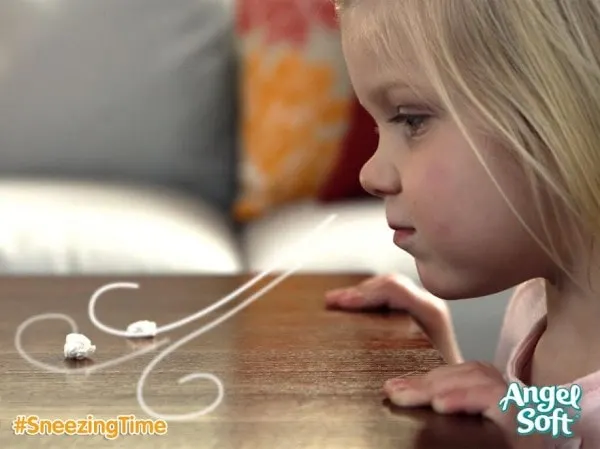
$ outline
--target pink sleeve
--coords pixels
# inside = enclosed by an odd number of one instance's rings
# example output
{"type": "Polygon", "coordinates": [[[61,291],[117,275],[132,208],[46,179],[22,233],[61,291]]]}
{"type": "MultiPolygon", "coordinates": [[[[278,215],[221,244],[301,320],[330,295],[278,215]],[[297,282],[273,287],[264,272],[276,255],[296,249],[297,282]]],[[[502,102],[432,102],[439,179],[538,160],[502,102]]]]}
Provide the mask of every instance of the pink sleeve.
{"type": "Polygon", "coordinates": [[[494,365],[503,373],[505,373],[508,361],[513,350],[516,346],[527,334],[535,323],[542,317],[545,312],[545,281],[542,279],[533,279],[517,286],[507,306],[502,325],[494,361],[494,365]]]}
{"type": "MultiPolygon", "coordinates": [[[[502,326],[495,359],[495,365],[502,373],[507,374],[508,363],[514,350],[527,336],[535,324],[546,314],[546,285],[543,279],[535,279],[516,286],[512,297],[508,303],[502,326]]],[[[581,401],[581,419],[574,427],[575,434],[573,437],[554,439],[549,436],[543,440],[543,449],[600,449],[600,375],[600,371],[586,375],[586,376],[573,383],[579,384],[584,392],[581,401]]]]}

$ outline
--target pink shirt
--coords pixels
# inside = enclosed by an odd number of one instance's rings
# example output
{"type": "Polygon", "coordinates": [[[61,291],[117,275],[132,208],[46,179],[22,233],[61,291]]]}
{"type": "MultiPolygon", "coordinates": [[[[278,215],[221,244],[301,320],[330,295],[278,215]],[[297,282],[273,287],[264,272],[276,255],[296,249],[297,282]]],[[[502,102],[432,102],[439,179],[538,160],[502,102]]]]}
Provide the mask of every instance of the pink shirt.
{"type": "MultiPolygon", "coordinates": [[[[515,382],[525,386],[521,380],[523,372],[530,362],[537,343],[545,328],[546,304],[545,282],[541,279],[533,279],[518,286],[508,305],[504,318],[495,360],[496,367],[503,372],[508,383],[515,382]]],[[[581,418],[574,428],[577,437],[558,439],[547,438],[547,448],[558,449],[600,449],[600,371],[575,380],[570,384],[562,386],[567,387],[575,383],[582,388],[583,392],[580,402],[581,410],[581,418]]]]}

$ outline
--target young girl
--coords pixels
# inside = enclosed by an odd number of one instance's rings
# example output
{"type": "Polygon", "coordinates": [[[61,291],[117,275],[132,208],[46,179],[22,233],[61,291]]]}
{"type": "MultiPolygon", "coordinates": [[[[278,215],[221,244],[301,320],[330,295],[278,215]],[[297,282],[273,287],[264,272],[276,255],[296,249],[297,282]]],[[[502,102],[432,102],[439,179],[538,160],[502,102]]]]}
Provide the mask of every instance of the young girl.
{"type": "Polygon", "coordinates": [[[360,174],[365,189],[385,202],[388,224],[394,231],[394,244],[414,256],[424,291],[402,279],[376,277],[363,284],[327,293],[328,305],[349,309],[362,309],[385,304],[410,311],[450,364],[419,378],[390,379],[383,388],[392,402],[400,406],[431,405],[438,413],[480,413],[496,421],[520,441],[552,448],[562,440],[544,436],[534,440],[516,435],[516,411],[503,414],[498,405],[512,381],[524,386],[582,386],[581,417],[572,428],[576,434],[562,438],[572,447],[600,447],[600,274],[598,237],[600,233],[600,0],[338,0],[343,48],[351,80],[358,98],[377,122],[380,140],[377,149],[360,174]],[[518,285],[506,312],[495,365],[463,362],[443,300],[487,295],[518,285]]]}

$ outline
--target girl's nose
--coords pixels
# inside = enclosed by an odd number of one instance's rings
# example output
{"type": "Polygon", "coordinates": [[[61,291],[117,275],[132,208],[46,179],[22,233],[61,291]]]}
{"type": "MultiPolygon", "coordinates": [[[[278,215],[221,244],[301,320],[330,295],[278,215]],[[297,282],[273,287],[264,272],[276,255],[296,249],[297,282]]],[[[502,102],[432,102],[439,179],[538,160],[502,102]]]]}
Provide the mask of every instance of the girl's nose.
{"type": "Polygon", "coordinates": [[[402,187],[399,175],[393,163],[389,162],[385,162],[379,154],[377,150],[374,155],[363,166],[360,173],[360,182],[363,188],[371,195],[382,198],[392,195],[397,195],[402,191],[402,187]]]}

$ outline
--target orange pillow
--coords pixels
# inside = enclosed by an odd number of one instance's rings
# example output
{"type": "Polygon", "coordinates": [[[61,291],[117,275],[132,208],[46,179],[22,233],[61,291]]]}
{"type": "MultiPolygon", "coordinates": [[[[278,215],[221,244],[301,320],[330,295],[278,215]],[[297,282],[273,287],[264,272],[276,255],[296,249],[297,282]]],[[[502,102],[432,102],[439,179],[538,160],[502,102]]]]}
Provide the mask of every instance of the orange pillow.
{"type": "Polygon", "coordinates": [[[240,192],[234,207],[234,218],[243,221],[254,219],[281,205],[307,198],[317,199],[323,184],[328,180],[344,141],[351,117],[354,99],[342,53],[338,26],[332,0],[237,0],[237,30],[241,53],[241,154],[239,160],[240,192]]]}

